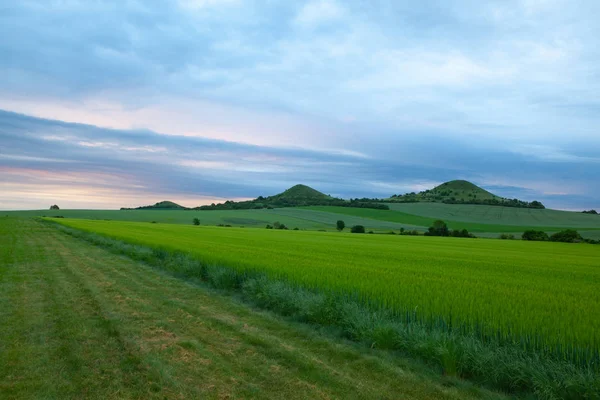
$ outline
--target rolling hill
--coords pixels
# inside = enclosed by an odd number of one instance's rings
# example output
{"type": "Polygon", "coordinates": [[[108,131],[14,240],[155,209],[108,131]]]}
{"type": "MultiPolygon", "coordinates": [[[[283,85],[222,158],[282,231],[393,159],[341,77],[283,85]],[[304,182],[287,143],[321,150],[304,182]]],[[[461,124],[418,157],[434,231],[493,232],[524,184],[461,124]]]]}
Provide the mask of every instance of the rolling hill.
{"type": "Polygon", "coordinates": [[[387,205],[378,202],[368,201],[368,199],[358,200],[346,200],[330,196],[308,186],[302,184],[298,184],[281,193],[271,196],[266,197],[260,196],[254,200],[237,202],[233,201],[227,201],[223,203],[197,207],[196,210],[229,210],[274,208],[309,206],[333,206],[384,209],[390,209],[387,205]]]}
{"type": "Polygon", "coordinates": [[[434,202],[439,202],[449,204],[475,204],[494,205],[510,207],[529,208],[544,209],[543,204],[538,201],[529,202],[516,199],[509,199],[498,196],[468,181],[462,180],[455,180],[446,182],[431,189],[417,193],[413,192],[401,195],[394,195],[384,201],[399,203],[434,202]]]}
{"type": "MultiPolygon", "coordinates": [[[[153,205],[143,206],[132,209],[141,210],[182,210],[187,209],[187,208],[171,201],[169,201],[165,200],[165,201],[158,202],[153,205]]],[[[121,208],[121,210],[131,210],[131,208],[121,208]]]]}

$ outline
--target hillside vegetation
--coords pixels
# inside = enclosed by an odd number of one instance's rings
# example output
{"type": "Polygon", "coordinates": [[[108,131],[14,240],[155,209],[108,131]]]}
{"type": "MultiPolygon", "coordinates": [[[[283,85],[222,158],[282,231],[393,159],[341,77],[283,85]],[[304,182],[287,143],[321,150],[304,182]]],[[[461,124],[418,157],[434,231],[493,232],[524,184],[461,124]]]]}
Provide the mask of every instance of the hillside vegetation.
{"type": "MultiPolygon", "coordinates": [[[[187,208],[171,201],[163,201],[159,202],[154,204],[155,205],[141,206],[133,209],[137,210],[183,210],[187,209],[187,208]]],[[[133,210],[131,209],[133,208],[121,208],[121,210],[133,210]]]]}
{"type": "Polygon", "coordinates": [[[306,185],[298,184],[277,195],[265,197],[261,196],[253,200],[237,202],[233,201],[227,201],[223,203],[197,207],[198,210],[228,210],[251,209],[273,208],[296,207],[302,206],[323,205],[364,208],[389,209],[386,205],[374,202],[354,200],[346,200],[332,197],[316,190],[306,185]]]}
{"type": "Polygon", "coordinates": [[[417,193],[413,192],[401,195],[394,195],[385,201],[403,203],[426,202],[440,202],[448,204],[472,204],[495,205],[510,207],[529,208],[533,208],[544,209],[543,204],[537,201],[528,202],[516,199],[508,199],[497,196],[470,182],[463,180],[453,180],[442,184],[431,189],[417,193]]]}

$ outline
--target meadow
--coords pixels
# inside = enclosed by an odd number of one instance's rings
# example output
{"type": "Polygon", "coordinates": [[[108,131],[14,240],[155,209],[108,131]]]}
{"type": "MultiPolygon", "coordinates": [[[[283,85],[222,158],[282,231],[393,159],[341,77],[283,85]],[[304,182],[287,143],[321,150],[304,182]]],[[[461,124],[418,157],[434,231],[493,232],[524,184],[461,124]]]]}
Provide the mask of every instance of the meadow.
{"type": "Polygon", "coordinates": [[[600,229],[600,216],[576,212],[548,209],[537,209],[480,205],[431,203],[388,203],[389,209],[407,214],[429,218],[481,224],[518,226],[539,227],[575,228],[584,229],[600,229]]]}
{"type": "Polygon", "coordinates": [[[525,349],[587,365],[598,360],[600,345],[600,319],[595,317],[600,314],[600,246],[582,244],[538,243],[479,239],[362,235],[329,232],[277,231],[235,228],[202,227],[126,222],[64,219],[59,222],[64,225],[155,248],[191,254],[207,265],[221,265],[241,271],[264,273],[271,278],[287,281],[312,290],[345,294],[373,307],[392,311],[396,317],[474,334],[482,338],[517,343],[525,349]]]}
{"type": "Polygon", "coordinates": [[[576,228],[585,231],[593,232],[600,229],[600,216],[554,210],[537,210],[518,208],[478,205],[454,205],[438,203],[417,203],[397,204],[389,203],[390,210],[363,209],[357,208],[322,206],[305,207],[306,210],[333,213],[349,216],[428,227],[432,225],[435,220],[442,219],[447,223],[450,229],[466,229],[471,232],[482,233],[486,232],[499,233],[521,233],[527,229],[543,230],[549,232],[555,232],[567,228],[576,228]]]}
{"type": "Polygon", "coordinates": [[[348,344],[242,303],[234,298],[200,284],[191,284],[147,265],[68,236],[53,227],[34,220],[0,217],[0,399],[171,399],[188,398],[217,399],[231,398],[290,399],[393,399],[401,392],[404,399],[415,400],[502,399],[506,397],[440,375],[417,362],[348,344]]]}

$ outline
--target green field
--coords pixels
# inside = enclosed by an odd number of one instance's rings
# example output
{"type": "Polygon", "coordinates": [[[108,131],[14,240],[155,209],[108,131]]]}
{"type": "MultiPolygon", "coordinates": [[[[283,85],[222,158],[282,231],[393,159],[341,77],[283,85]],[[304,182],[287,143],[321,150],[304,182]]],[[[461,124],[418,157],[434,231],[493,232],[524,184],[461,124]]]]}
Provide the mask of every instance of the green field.
{"type": "Polygon", "coordinates": [[[304,209],[351,216],[425,227],[431,226],[435,220],[440,219],[444,220],[450,229],[466,229],[475,233],[490,232],[496,233],[509,232],[520,233],[529,229],[540,229],[551,232],[559,231],[565,228],[575,228],[593,230],[600,230],[599,217],[591,215],[553,210],[537,210],[517,208],[479,205],[454,205],[435,203],[421,203],[393,204],[389,203],[390,210],[382,210],[359,208],[319,206],[308,207],[304,209]],[[471,212],[472,216],[466,220],[459,220],[461,215],[467,215],[471,212]],[[417,215],[416,211],[430,215],[417,215]],[[533,211],[547,212],[543,214],[537,214],[533,211]],[[502,217],[505,213],[507,217],[502,217]]]}
{"type": "Polygon", "coordinates": [[[99,233],[131,242],[193,254],[211,265],[223,265],[241,270],[263,271],[273,277],[286,279],[306,287],[356,294],[361,299],[395,311],[400,315],[414,311],[418,319],[426,321],[451,320],[455,326],[472,327],[485,336],[499,336],[523,341],[524,345],[545,351],[559,352],[567,357],[598,357],[600,322],[595,316],[600,315],[600,267],[600,246],[583,244],[539,243],[515,241],[457,239],[452,238],[358,235],[340,233],[280,231],[80,220],[59,220],[64,225],[99,233]]]}
{"type": "MultiPolygon", "coordinates": [[[[290,229],[296,228],[311,230],[335,230],[336,221],[340,218],[340,214],[307,210],[296,208],[281,208],[279,209],[244,210],[211,210],[199,211],[177,210],[61,210],[54,211],[42,210],[0,212],[0,216],[5,215],[16,217],[23,217],[62,216],[66,218],[104,220],[112,220],[165,223],[174,224],[192,224],[193,218],[198,218],[202,225],[210,225],[214,226],[219,224],[260,228],[278,221],[284,224],[290,229]]],[[[385,230],[396,229],[410,226],[390,221],[381,221],[374,219],[348,216],[344,218],[348,226],[361,224],[371,229],[385,230]]]]}
{"type": "Polygon", "coordinates": [[[596,215],[548,209],[539,209],[475,205],[465,205],[434,203],[389,203],[390,209],[396,211],[412,215],[435,219],[482,224],[517,226],[593,229],[600,229],[600,216],[596,215]]]}
{"type": "Polygon", "coordinates": [[[277,221],[281,222],[291,229],[335,231],[336,220],[343,219],[347,226],[360,225],[376,232],[387,232],[400,229],[424,231],[437,219],[443,219],[451,229],[466,229],[482,237],[496,237],[501,233],[512,233],[518,235],[528,229],[540,229],[550,233],[556,232],[566,228],[577,228],[584,237],[595,239],[600,238],[600,216],[555,210],[544,210],[478,205],[453,205],[438,203],[409,203],[405,204],[389,204],[390,210],[324,206],[298,207],[252,210],[210,210],[206,211],[164,210],[63,210],[6,211],[0,214],[20,217],[61,216],[67,218],[151,222],[175,224],[191,224],[194,217],[198,218],[202,225],[226,225],[262,228],[277,221]]]}
{"type": "Polygon", "coordinates": [[[150,267],[70,237],[47,225],[33,220],[0,217],[0,399],[176,399],[183,398],[222,399],[230,398],[289,399],[403,399],[414,400],[504,398],[500,395],[440,376],[423,365],[381,352],[340,342],[306,327],[254,309],[206,288],[173,277],[150,267]]]}

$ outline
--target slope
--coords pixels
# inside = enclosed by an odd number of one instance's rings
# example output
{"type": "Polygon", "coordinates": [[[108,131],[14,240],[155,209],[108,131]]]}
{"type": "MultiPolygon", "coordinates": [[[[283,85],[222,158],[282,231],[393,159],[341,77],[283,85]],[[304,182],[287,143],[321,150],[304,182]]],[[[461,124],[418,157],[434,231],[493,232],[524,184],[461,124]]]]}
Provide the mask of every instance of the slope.
{"type": "Polygon", "coordinates": [[[418,193],[409,193],[402,195],[393,195],[386,201],[403,203],[418,202],[439,202],[453,204],[479,204],[498,205],[523,208],[535,208],[544,209],[543,204],[537,201],[528,202],[523,200],[502,198],[502,197],[495,195],[472,183],[464,180],[453,180],[437,186],[432,189],[423,191],[418,193]]]}

